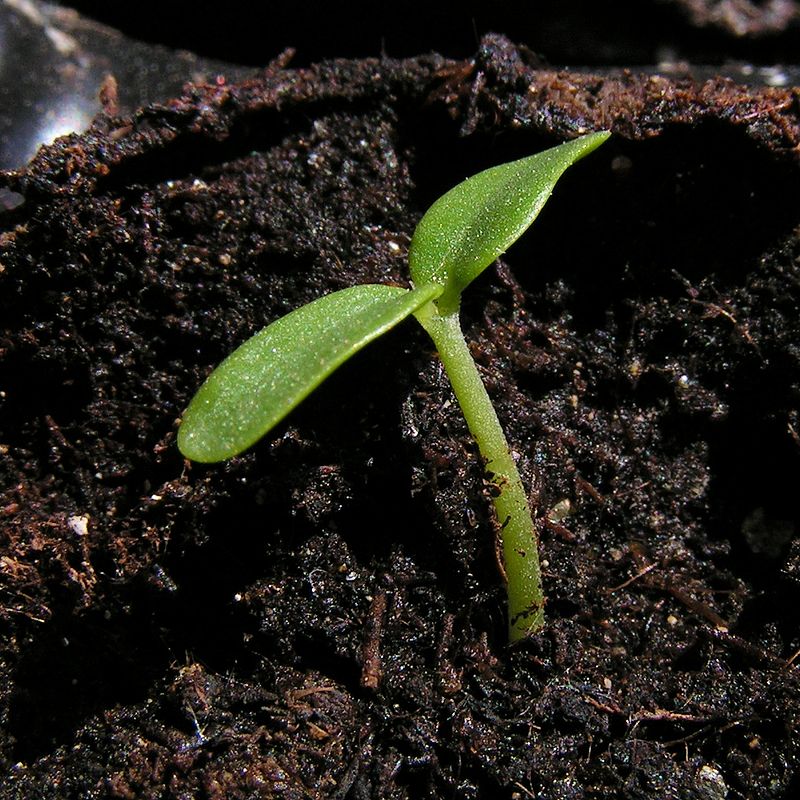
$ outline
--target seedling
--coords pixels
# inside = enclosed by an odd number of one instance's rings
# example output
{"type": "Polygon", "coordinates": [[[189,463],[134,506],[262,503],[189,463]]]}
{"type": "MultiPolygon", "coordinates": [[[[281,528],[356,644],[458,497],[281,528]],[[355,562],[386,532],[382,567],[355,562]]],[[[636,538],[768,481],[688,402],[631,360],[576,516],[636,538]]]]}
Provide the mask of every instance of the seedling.
{"type": "Polygon", "coordinates": [[[542,628],[544,617],[537,534],[524,488],[496,414],[460,328],[459,309],[462,291],[525,231],[538,214],[564,170],[608,139],[608,131],[583,136],[535,155],[485,170],[455,187],[434,203],[417,226],[410,245],[409,260],[413,289],[374,284],[360,285],[326,295],[276,320],[239,347],[213,371],[186,409],[178,435],[178,446],[185,457],[205,464],[232,458],[252,446],[291,411],[343,362],[408,316],[413,315],[432,338],[470,430],[480,449],[493,490],[493,500],[500,532],[507,585],[510,640],[515,641],[542,628]]]}

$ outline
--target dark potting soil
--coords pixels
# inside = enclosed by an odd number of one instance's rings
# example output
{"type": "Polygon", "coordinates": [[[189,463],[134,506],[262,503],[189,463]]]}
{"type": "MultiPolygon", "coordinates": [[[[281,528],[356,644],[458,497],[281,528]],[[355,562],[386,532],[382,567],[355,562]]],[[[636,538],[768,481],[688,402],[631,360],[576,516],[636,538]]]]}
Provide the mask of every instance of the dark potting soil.
{"type": "Polygon", "coordinates": [[[25,200],[0,218],[0,747],[0,798],[698,798],[792,798],[800,791],[798,675],[800,568],[796,491],[800,461],[800,162],[800,92],[658,78],[546,71],[503,38],[488,37],[473,60],[336,61],[297,71],[280,61],[250,84],[200,86],[171,104],[97,122],[87,135],[63,138],[1,181],[25,200]],[[189,465],[174,447],[177,419],[206,374],[233,347],[272,319],[325,292],[365,281],[405,283],[409,234],[430,202],[467,174],[601,127],[615,131],[610,143],[571,170],[530,232],[468,292],[463,325],[516,455],[541,528],[549,623],[542,634],[509,650],[491,514],[476,453],[429,342],[411,321],[359,354],[251,452],[220,466],[189,465]]]}

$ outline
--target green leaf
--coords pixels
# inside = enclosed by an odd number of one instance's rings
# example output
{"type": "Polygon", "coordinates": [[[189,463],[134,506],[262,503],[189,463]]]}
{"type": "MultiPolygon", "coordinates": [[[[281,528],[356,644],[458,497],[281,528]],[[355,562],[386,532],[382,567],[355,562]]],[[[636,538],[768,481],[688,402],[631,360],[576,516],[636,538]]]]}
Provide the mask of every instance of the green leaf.
{"type": "Polygon", "coordinates": [[[439,294],[440,287],[430,285],[412,290],[389,286],[372,284],[352,287],[320,298],[275,321],[243,344],[222,362],[201,387],[186,410],[178,435],[178,447],[185,457],[203,463],[220,461],[239,454],[254,444],[282,419],[338,367],[366,345],[439,294]]]}
{"type": "Polygon", "coordinates": [[[465,180],[437,200],[425,214],[417,227],[411,242],[409,257],[412,280],[418,286],[436,283],[446,288],[436,305],[449,311],[457,308],[461,292],[490,264],[522,235],[538,214],[550,195],[556,182],[568,167],[598,147],[608,138],[610,132],[599,132],[584,136],[526,158],[491,168],[465,180]]]}

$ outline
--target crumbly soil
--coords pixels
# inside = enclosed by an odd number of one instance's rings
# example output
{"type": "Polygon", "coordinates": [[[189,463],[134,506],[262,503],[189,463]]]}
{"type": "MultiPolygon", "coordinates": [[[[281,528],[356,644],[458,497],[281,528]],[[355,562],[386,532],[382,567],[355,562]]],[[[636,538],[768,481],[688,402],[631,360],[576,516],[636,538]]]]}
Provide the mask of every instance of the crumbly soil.
{"type": "Polygon", "coordinates": [[[250,84],[199,86],[177,101],[123,118],[99,118],[89,133],[60,140],[0,183],[25,199],[0,219],[0,732],[1,798],[329,798],[366,799],[794,798],[800,791],[798,672],[800,585],[797,491],[800,456],[800,92],[789,89],[750,89],[730,83],[546,71],[503,38],[488,37],[474,59],[346,60],[295,71],[281,60],[250,84]],[[175,448],[176,421],[206,374],[232,348],[272,319],[325,292],[365,281],[405,283],[408,237],[429,203],[465,175],[604,126],[616,133],[608,144],[571,170],[530,232],[470,289],[463,308],[464,328],[517,458],[540,525],[548,598],[546,631],[511,649],[505,641],[504,593],[481,466],[430,343],[411,320],[352,360],[250,453],[219,466],[188,465],[175,448]]]}

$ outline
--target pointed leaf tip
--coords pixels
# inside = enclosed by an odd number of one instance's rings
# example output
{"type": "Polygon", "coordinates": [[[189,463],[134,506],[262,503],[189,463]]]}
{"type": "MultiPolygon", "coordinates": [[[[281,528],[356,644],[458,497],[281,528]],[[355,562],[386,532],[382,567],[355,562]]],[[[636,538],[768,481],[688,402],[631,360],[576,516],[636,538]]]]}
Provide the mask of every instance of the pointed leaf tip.
{"type": "Polygon", "coordinates": [[[534,155],[485,170],[459,184],[436,201],[426,213],[415,230],[409,253],[411,276],[417,286],[436,282],[445,288],[438,305],[456,308],[461,293],[480,273],[521,236],[536,217],[549,197],[556,183],[567,168],[602,144],[611,134],[606,131],[585,135],[534,155]]]}

